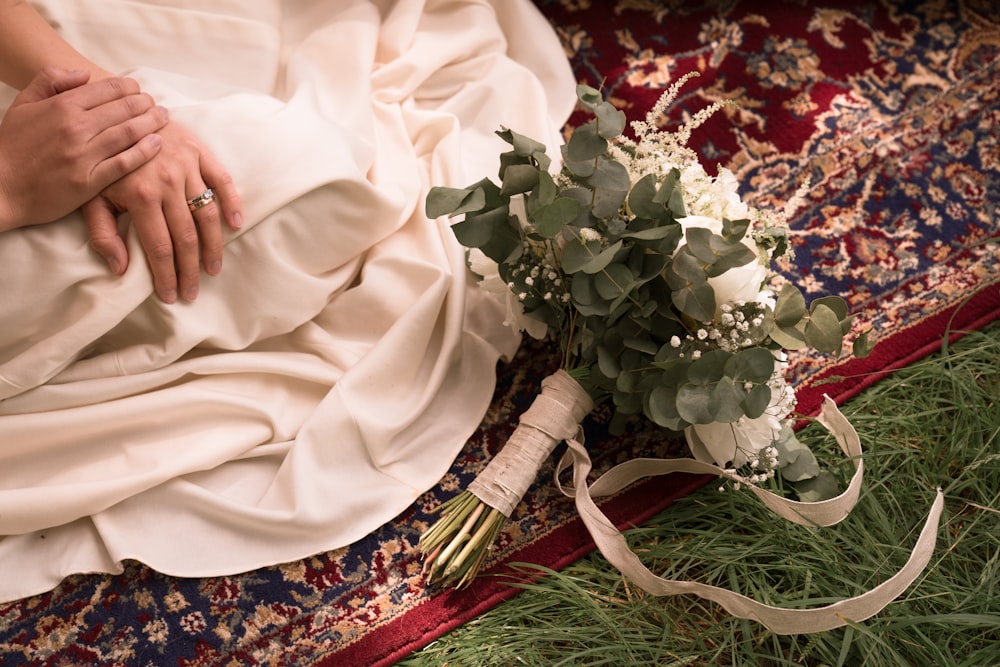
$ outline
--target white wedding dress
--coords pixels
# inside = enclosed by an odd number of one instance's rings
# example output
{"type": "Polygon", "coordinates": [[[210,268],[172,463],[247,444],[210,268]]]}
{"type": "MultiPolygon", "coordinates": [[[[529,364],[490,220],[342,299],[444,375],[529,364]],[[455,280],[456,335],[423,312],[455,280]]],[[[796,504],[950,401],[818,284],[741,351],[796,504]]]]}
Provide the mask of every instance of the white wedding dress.
{"type": "MultiPolygon", "coordinates": [[[[497,356],[512,354],[518,344],[498,305],[478,293],[446,221],[426,220],[423,199],[431,185],[462,186],[495,173],[503,143],[492,133],[503,125],[544,141],[554,150],[574,99],[572,75],[553,30],[527,0],[285,0],[47,0],[34,4],[71,44],[98,64],[133,77],[208,145],[234,177],[244,201],[246,226],[227,237],[223,273],[203,280],[198,301],[165,306],[153,295],[151,277],[134,234],[127,236],[131,265],[123,278],[111,275],[89,246],[81,217],[0,235],[0,536],[0,601],[47,591],[72,572],[120,572],[122,559],[137,559],[168,575],[201,576],[236,573],[350,544],[397,514],[442,476],[489,406],[497,356]]],[[[14,95],[5,88],[0,96],[1,111],[14,95]]]]}

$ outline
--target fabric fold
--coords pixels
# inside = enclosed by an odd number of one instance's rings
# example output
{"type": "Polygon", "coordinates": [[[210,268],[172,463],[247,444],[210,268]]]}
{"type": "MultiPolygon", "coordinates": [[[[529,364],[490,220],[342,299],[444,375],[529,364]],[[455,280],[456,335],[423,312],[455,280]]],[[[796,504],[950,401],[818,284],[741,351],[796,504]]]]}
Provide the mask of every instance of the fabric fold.
{"type": "Polygon", "coordinates": [[[0,601],[43,592],[73,572],[118,572],[123,559],[138,559],[169,575],[200,576],[241,572],[347,545],[399,513],[442,476],[489,406],[497,357],[513,355],[519,339],[503,326],[500,305],[476,291],[447,221],[427,220],[422,201],[430,184],[456,186],[490,174],[501,142],[493,133],[504,123],[555,146],[574,101],[572,76],[555,34],[530,3],[429,0],[241,3],[225,0],[174,3],[73,0],[45,0],[35,3],[69,42],[102,66],[131,75],[205,142],[231,173],[243,196],[246,224],[239,233],[226,232],[223,273],[204,277],[198,301],[167,306],[156,300],[140,246],[129,232],[130,267],[123,277],[111,276],[89,248],[80,216],[0,236],[0,263],[5,267],[0,299],[0,559],[0,571],[20,574],[0,579],[0,601]]]}

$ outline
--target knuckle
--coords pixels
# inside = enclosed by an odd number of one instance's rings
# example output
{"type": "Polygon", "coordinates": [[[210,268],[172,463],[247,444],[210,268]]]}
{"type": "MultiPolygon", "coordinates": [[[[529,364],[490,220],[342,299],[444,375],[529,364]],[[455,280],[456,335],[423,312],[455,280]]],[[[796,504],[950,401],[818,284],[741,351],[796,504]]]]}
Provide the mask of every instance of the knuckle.
{"type": "Polygon", "coordinates": [[[199,237],[197,231],[192,227],[181,230],[177,235],[175,241],[178,250],[189,252],[197,248],[199,244],[199,237]]]}
{"type": "Polygon", "coordinates": [[[152,184],[140,179],[132,188],[132,197],[141,205],[145,207],[152,206],[158,203],[160,199],[159,194],[159,189],[152,184]]]}
{"type": "Polygon", "coordinates": [[[172,262],[173,256],[173,247],[169,241],[163,240],[157,240],[149,243],[146,247],[146,253],[152,263],[163,263],[172,262]]]}
{"type": "Polygon", "coordinates": [[[128,81],[132,82],[137,89],[138,85],[134,80],[127,79],[120,77],[112,77],[105,80],[112,93],[119,97],[123,97],[130,93],[128,81]]]}

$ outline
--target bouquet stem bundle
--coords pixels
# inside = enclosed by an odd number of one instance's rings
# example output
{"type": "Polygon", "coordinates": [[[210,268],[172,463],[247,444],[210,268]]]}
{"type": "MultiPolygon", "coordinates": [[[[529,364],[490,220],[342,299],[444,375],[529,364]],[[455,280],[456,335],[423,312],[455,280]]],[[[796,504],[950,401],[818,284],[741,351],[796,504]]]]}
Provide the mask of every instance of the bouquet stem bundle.
{"type": "Polygon", "coordinates": [[[468,584],[478,572],[504,523],[510,516],[537,475],[537,471],[560,441],[582,438],[580,423],[595,405],[586,390],[567,372],[560,370],[544,379],[541,392],[520,419],[519,424],[503,448],[469,486],[467,490],[452,498],[440,507],[442,517],[421,539],[420,546],[426,555],[424,571],[427,582],[439,586],[460,588],[468,584]]]}

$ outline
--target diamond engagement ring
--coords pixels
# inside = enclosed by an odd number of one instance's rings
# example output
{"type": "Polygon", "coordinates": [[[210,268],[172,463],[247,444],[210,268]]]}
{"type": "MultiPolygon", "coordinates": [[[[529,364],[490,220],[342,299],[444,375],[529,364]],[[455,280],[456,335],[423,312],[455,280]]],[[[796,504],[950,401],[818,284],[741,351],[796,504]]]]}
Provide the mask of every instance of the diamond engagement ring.
{"type": "Polygon", "coordinates": [[[194,212],[214,201],[215,195],[211,188],[207,188],[203,193],[187,201],[187,204],[190,211],[194,212]]]}

